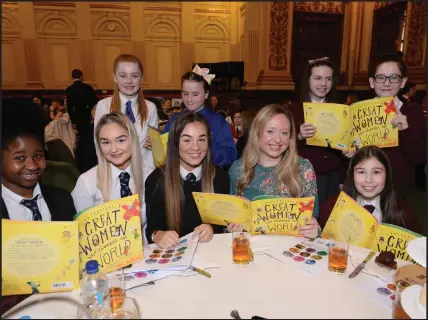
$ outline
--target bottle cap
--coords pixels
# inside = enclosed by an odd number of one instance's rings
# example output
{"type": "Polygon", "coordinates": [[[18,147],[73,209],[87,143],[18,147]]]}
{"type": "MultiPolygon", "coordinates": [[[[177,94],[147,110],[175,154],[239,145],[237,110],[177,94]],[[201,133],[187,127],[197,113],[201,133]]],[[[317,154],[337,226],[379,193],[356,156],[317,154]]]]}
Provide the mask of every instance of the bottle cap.
{"type": "Polygon", "coordinates": [[[97,260],[90,260],[86,262],[86,266],[85,266],[87,275],[88,274],[94,274],[98,272],[99,270],[99,265],[97,260]]]}

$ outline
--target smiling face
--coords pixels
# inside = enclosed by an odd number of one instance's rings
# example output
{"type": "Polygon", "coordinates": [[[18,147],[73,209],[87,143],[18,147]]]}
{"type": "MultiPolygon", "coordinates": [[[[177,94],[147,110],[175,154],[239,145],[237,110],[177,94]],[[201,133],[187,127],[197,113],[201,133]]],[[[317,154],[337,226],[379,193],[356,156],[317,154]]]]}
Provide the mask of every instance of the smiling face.
{"type": "Polygon", "coordinates": [[[376,70],[375,78],[369,77],[370,86],[375,92],[377,97],[381,97],[396,96],[400,90],[404,87],[407,81],[407,78],[402,78],[402,74],[397,63],[392,61],[390,62],[385,62],[379,65],[376,70]],[[383,83],[376,82],[374,79],[382,75],[388,77],[392,77],[397,76],[401,78],[398,83],[391,83],[389,78],[383,83]]]}
{"type": "Polygon", "coordinates": [[[188,80],[184,80],[182,84],[182,99],[186,107],[190,111],[194,111],[199,109],[204,103],[208,96],[209,92],[204,92],[204,86],[203,82],[194,81],[188,80]]]}
{"type": "Polygon", "coordinates": [[[3,150],[2,182],[7,188],[23,197],[31,198],[33,194],[33,190],[41,176],[46,166],[44,151],[43,147],[39,140],[31,136],[23,136],[17,138],[10,142],[6,149],[3,150]]]}
{"type": "Polygon", "coordinates": [[[202,123],[198,122],[194,122],[186,125],[181,134],[179,142],[179,147],[180,165],[189,172],[200,165],[206,156],[208,151],[208,141],[209,137],[206,128],[202,123]]]}
{"type": "Polygon", "coordinates": [[[121,170],[125,170],[129,165],[131,161],[132,152],[132,148],[131,139],[127,130],[121,126],[115,123],[110,123],[103,126],[99,131],[99,135],[98,139],[101,152],[105,159],[121,170]]]}
{"type": "Polygon", "coordinates": [[[116,68],[114,75],[114,80],[117,85],[120,92],[124,95],[129,98],[135,96],[139,92],[143,78],[142,71],[137,63],[133,62],[119,62],[116,68]]]}
{"type": "Polygon", "coordinates": [[[366,200],[372,200],[382,192],[385,186],[386,176],[386,170],[383,164],[378,160],[374,156],[364,160],[357,164],[354,168],[354,183],[355,187],[360,195],[366,200]]]}
{"type": "Polygon", "coordinates": [[[269,167],[274,166],[279,163],[284,153],[287,149],[289,145],[290,141],[291,129],[291,125],[289,119],[283,114],[278,114],[271,118],[271,119],[264,128],[263,128],[259,138],[259,145],[260,153],[259,162],[262,166],[269,167]]]}
{"type": "Polygon", "coordinates": [[[320,100],[326,97],[326,96],[330,91],[332,87],[333,75],[333,69],[324,65],[320,65],[322,66],[317,66],[312,68],[311,72],[311,76],[309,78],[309,87],[310,93],[309,91],[310,97],[314,100],[320,100]]]}

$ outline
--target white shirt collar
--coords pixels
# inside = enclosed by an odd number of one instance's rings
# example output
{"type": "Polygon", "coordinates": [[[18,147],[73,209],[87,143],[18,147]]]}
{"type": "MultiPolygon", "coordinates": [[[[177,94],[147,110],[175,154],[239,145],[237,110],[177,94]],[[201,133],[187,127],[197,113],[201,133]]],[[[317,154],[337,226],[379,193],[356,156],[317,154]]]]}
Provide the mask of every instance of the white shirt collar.
{"type": "Polygon", "coordinates": [[[398,110],[400,110],[403,104],[403,103],[396,95],[394,98],[395,107],[396,106],[398,110]]]}
{"type": "Polygon", "coordinates": [[[368,205],[372,205],[376,208],[375,209],[372,214],[375,219],[380,223],[382,223],[382,213],[380,203],[380,195],[377,196],[377,197],[371,200],[366,200],[364,199],[360,196],[357,197],[357,202],[362,206],[368,205]]]}
{"type": "Polygon", "coordinates": [[[131,177],[131,165],[130,165],[124,170],[122,170],[118,168],[112,164],[110,163],[111,168],[111,172],[112,180],[117,179],[119,179],[119,175],[123,172],[126,172],[130,174],[131,177]]]}
{"type": "Polygon", "coordinates": [[[132,104],[131,105],[132,107],[136,106],[138,97],[138,94],[130,98],[126,96],[119,92],[120,100],[122,105],[125,106],[126,106],[126,102],[130,100],[132,104]]]}
{"type": "Polygon", "coordinates": [[[196,181],[199,181],[201,179],[202,171],[202,165],[199,166],[191,171],[188,171],[185,169],[180,165],[180,175],[183,180],[187,180],[186,179],[187,174],[192,173],[195,175],[196,179],[196,181]]]}
{"type": "MultiPolygon", "coordinates": [[[[2,183],[2,195],[7,196],[18,203],[19,203],[24,199],[29,199],[23,197],[18,194],[17,194],[6,187],[2,183]]],[[[40,196],[37,198],[41,198],[42,196],[41,190],[39,184],[40,183],[37,183],[33,191],[33,195],[31,199],[38,195],[40,196]]]]}
{"type": "Polygon", "coordinates": [[[318,100],[318,101],[314,99],[311,97],[311,102],[314,103],[324,103],[326,98],[325,96],[323,99],[318,100]]]}
{"type": "Polygon", "coordinates": [[[195,113],[201,111],[204,107],[204,105],[201,106],[201,107],[194,111],[193,112],[195,113]]]}

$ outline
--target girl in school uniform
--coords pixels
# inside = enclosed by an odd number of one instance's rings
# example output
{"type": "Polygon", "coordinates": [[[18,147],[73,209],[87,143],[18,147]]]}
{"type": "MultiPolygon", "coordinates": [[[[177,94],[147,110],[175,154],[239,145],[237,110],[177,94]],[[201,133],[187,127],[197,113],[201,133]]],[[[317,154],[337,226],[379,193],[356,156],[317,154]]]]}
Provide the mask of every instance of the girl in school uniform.
{"type": "MultiPolygon", "coordinates": [[[[237,156],[237,152],[234,140],[229,126],[222,116],[214,112],[210,106],[206,102],[210,92],[210,84],[215,75],[209,74],[209,69],[201,69],[197,64],[193,70],[185,73],[181,78],[182,92],[182,99],[184,104],[187,109],[185,112],[200,113],[207,119],[212,136],[212,161],[217,166],[229,168],[237,156]]],[[[169,132],[171,125],[181,113],[170,118],[164,129],[164,133],[169,132]]]]}
{"type": "MultiPolygon", "coordinates": [[[[242,157],[234,162],[229,171],[231,194],[245,197],[250,200],[261,195],[271,195],[294,198],[316,196],[317,192],[315,171],[309,161],[297,155],[296,144],[296,130],[292,116],[288,109],[278,105],[268,105],[261,109],[257,114],[250,129],[248,141],[242,157]]],[[[300,231],[305,237],[314,238],[318,235],[319,230],[317,220],[314,218],[305,225],[301,227],[300,231]]],[[[230,223],[227,228],[229,232],[241,228],[238,224],[230,223]]],[[[313,216],[318,216],[317,205],[315,205],[313,216]]]]}
{"type": "Polygon", "coordinates": [[[229,194],[229,180],[227,172],[211,163],[212,148],[211,143],[211,135],[208,122],[201,113],[193,112],[187,112],[176,118],[170,127],[167,148],[167,157],[164,167],[155,169],[149,176],[145,183],[145,194],[147,213],[147,224],[146,235],[149,242],[153,242],[162,248],[169,248],[178,244],[179,238],[194,231],[199,234],[199,241],[205,242],[211,240],[214,232],[219,233],[223,232],[223,227],[203,224],[191,192],[204,192],[229,194]]]}
{"type": "Polygon", "coordinates": [[[141,205],[141,216],[143,227],[146,222],[145,213],[143,185],[143,170],[146,170],[146,175],[148,169],[142,167],[141,159],[140,146],[135,128],[129,119],[123,114],[119,112],[113,112],[103,116],[98,122],[95,129],[96,147],[98,158],[98,165],[84,173],[80,176],[72,193],[73,201],[78,212],[109,201],[118,199],[138,193],[141,205]]]}
{"type": "Polygon", "coordinates": [[[399,146],[384,149],[392,165],[392,173],[394,177],[394,185],[396,189],[400,191],[406,189],[410,190],[416,186],[415,177],[415,167],[425,162],[426,158],[426,152],[425,131],[426,123],[423,112],[418,105],[406,101],[402,101],[396,96],[405,85],[407,81],[407,68],[400,55],[396,53],[391,54],[386,54],[380,57],[369,71],[370,78],[369,79],[370,86],[374,91],[377,97],[382,97],[393,96],[395,105],[397,112],[392,120],[392,124],[397,125],[399,132],[399,146]]]}
{"type": "Polygon", "coordinates": [[[336,67],[328,57],[324,57],[308,61],[304,71],[301,87],[301,92],[299,101],[291,104],[290,108],[297,127],[297,146],[299,155],[304,158],[308,159],[313,166],[317,177],[318,195],[318,199],[320,207],[331,195],[338,193],[340,187],[340,183],[343,181],[347,159],[340,151],[328,148],[306,145],[306,139],[314,136],[317,130],[313,124],[305,122],[304,117],[303,106],[303,102],[325,103],[338,103],[335,100],[336,75],[336,67]]]}
{"type": "Polygon", "coordinates": [[[95,109],[94,126],[96,126],[101,117],[109,112],[119,111],[125,114],[133,124],[138,135],[141,155],[143,165],[151,171],[155,169],[154,160],[152,154],[150,140],[148,139],[148,126],[150,125],[157,128],[158,122],[158,116],[155,104],[145,99],[143,93],[141,86],[143,78],[143,67],[141,62],[136,56],[129,54],[121,54],[115,59],[113,77],[115,84],[114,92],[112,97],[108,97],[99,101],[95,109]]]}
{"type": "MultiPolygon", "coordinates": [[[[358,150],[351,159],[347,173],[347,177],[343,187],[343,191],[371,213],[376,218],[379,223],[386,223],[400,226],[415,232],[421,232],[418,221],[411,211],[395,193],[392,176],[393,176],[391,164],[386,153],[381,149],[375,146],[365,146],[358,150]]],[[[329,198],[321,208],[319,218],[319,223],[322,228],[325,226],[338,198],[338,194],[329,198]]]]}

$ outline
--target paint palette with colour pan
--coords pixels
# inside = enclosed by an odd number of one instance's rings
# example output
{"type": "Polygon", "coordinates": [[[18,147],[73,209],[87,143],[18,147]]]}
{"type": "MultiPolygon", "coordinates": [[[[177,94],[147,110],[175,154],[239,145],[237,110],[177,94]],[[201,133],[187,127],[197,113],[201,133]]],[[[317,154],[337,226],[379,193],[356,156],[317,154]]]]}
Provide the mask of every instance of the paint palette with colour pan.
{"type": "Polygon", "coordinates": [[[161,271],[176,271],[185,270],[189,268],[192,262],[198,243],[198,237],[193,237],[193,232],[181,238],[179,243],[176,247],[172,248],[163,249],[154,244],[144,247],[145,258],[144,259],[133,264],[131,268],[127,269],[127,273],[157,269],[161,271]]]}
{"type": "Polygon", "coordinates": [[[328,241],[320,238],[314,239],[307,239],[300,237],[294,241],[288,243],[288,246],[282,246],[279,248],[269,249],[266,253],[276,259],[284,263],[292,265],[300,269],[308,272],[312,274],[317,274],[326,268],[328,263],[328,249],[327,245],[328,241]]]}

